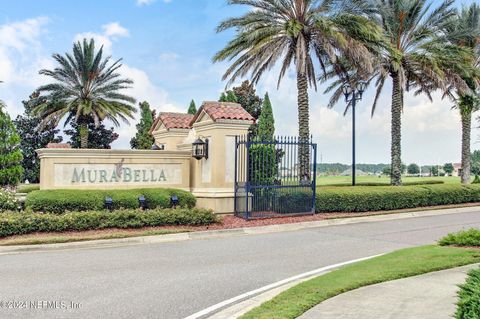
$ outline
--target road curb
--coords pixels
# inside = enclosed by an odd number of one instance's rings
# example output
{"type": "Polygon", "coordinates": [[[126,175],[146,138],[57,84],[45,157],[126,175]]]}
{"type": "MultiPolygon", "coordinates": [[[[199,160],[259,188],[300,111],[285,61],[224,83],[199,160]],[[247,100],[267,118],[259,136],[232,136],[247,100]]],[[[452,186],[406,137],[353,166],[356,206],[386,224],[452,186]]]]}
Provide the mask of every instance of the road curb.
{"type": "Polygon", "coordinates": [[[204,239],[263,234],[293,231],[306,229],[340,225],[396,220],[412,218],[425,217],[463,213],[476,212],[480,212],[480,206],[474,206],[470,207],[454,208],[435,210],[431,210],[389,214],[342,218],[287,224],[281,224],[264,226],[217,230],[149,236],[124,238],[120,239],[106,239],[66,243],[10,246],[0,246],[0,254],[14,254],[26,252],[36,252],[72,249],[100,248],[130,245],[145,244],[151,244],[204,239]]]}

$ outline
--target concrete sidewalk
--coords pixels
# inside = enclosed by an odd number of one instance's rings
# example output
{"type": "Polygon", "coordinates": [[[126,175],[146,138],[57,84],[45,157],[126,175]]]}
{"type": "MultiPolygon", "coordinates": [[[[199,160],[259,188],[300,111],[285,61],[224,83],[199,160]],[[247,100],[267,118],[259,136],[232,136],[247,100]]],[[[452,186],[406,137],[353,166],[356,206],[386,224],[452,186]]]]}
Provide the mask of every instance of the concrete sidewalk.
{"type": "Polygon", "coordinates": [[[479,264],[476,264],[427,274],[378,284],[361,288],[348,292],[327,300],[298,317],[304,319],[334,319],[367,319],[371,318],[408,319],[433,319],[452,318],[456,308],[458,285],[464,282],[467,274],[470,269],[478,268],[479,264]]]}

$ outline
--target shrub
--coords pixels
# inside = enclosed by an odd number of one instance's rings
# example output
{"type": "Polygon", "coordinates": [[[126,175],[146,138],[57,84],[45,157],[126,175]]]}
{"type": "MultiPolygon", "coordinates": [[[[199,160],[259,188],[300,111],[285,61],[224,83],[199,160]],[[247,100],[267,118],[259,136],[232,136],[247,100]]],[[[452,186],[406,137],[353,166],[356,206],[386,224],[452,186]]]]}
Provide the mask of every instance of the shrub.
{"type": "Polygon", "coordinates": [[[104,209],[104,202],[106,197],[111,197],[113,201],[113,210],[124,209],[135,209],[139,207],[138,196],[144,195],[147,203],[147,208],[151,209],[158,208],[166,208],[170,207],[170,196],[174,195],[178,196],[180,206],[194,207],[196,203],[195,197],[189,192],[176,189],[134,189],[132,190],[51,190],[35,191],[28,194],[26,201],[26,207],[30,208],[34,211],[54,213],[63,213],[69,211],[77,211],[100,210],[104,209]]]}
{"type": "MultiPolygon", "coordinates": [[[[403,182],[403,186],[425,185],[444,184],[444,181],[438,180],[425,180],[421,181],[411,181],[403,182]]],[[[385,182],[357,182],[356,185],[359,186],[389,186],[389,184],[385,182]]],[[[352,185],[343,183],[341,184],[329,184],[324,186],[328,186],[343,187],[348,187],[352,185]]]]}
{"type": "Polygon", "coordinates": [[[419,207],[474,202],[480,202],[480,186],[476,185],[423,185],[394,187],[390,186],[366,187],[361,186],[353,187],[322,187],[317,189],[316,212],[360,212],[369,211],[390,210],[419,207]]]}
{"type": "Polygon", "coordinates": [[[40,190],[40,185],[38,184],[21,184],[23,185],[19,185],[16,190],[17,193],[29,193],[35,191],[40,190]]]}
{"type": "Polygon", "coordinates": [[[458,295],[459,300],[457,304],[457,310],[455,316],[458,319],[480,319],[480,269],[474,269],[476,270],[471,270],[468,274],[465,284],[461,285],[459,290],[458,295]]]}
{"type": "Polygon", "coordinates": [[[473,179],[472,184],[480,184],[480,179],[479,175],[475,175],[474,180],[473,179]]]}
{"type": "Polygon", "coordinates": [[[7,190],[1,189],[0,190],[0,212],[2,212],[8,210],[16,210],[18,207],[18,203],[13,193],[7,190]]]}
{"type": "Polygon", "coordinates": [[[156,209],[144,211],[138,210],[98,211],[72,212],[59,215],[46,213],[46,214],[35,213],[30,211],[24,212],[7,212],[0,215],[0,237],[32,233],[35,232],[56,232],[93,230],[111,228],[133,228],[163,226],[179,225],[194,226],[206,225],[218,222],[218,217],[209,210],[194,208],[180,208],[178,209],[156,209]]]}
{"type": "Polygon", "coordinates": [[[276,198],[273,202],[273,211],[284,214],[293,213],[306,213],[312,211],[312,191],[305,191],[297,192],[299,191],[290,192],[284,191],[280,191],[276,194],[276,198]]]}
{"type": "Polygon", "coordinates": [[[451,233],[444,237],[438,243],[443,246],[451,245],[460,246],[480,246],[480,229],[471,228],[471,229],[464,231],[460,231],[456,233],[451,233]]]}

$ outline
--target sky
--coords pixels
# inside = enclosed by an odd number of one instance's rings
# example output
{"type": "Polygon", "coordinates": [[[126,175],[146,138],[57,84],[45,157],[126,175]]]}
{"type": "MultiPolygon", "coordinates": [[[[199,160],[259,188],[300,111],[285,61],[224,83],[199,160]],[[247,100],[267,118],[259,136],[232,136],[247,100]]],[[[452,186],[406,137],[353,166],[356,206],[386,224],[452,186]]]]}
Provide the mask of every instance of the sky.
{"type": "MultiPolygon", "coordinates": [[[[22,102],[39,86],[50,81],[37,73],[41,69],[55,67],[51,54],[70,52],[74,41],[93,37],[114,59],[123,58],[122,74],[136,82],[127,92],[139,101],[146,101],[159,112],[172,111],[185,113],[192,98],[199,107],[202,101],[216,100],[225,87],[222,76],[228,66],[227,62],[212,64],[212,56],[233,37],[233,32],[215,33],[215,27],[224,19],[242,14],[247,7],[227,5],[225,0],[87,0],[77,1],[55,0],[1,0],[0,23],[0,81],[0,97],[7,105],[7,110],[13,118],[23,112],[22,102]]],[[[442,100],[440,94],[435,94],[433,104],[424,96],[406,94],[402,130],[402,159],[406,164],[414,162],[421,165],[460,162],[461,127],[458,112],[449,100],[442,100]]],[[[326,108],[329,97],[320,86],[317,92],[310,90],[310,128],[318,148],[318,161],[349,163],[351,159],[351,114],[343,115],[344,103],[339,103],[332,109],[326,108]]],[[[388,163],[390,156],[390,104],[391,86],[387,85],[377,107],[377,113],[371,118],[370,113],[373,97],[373,88],[368,89],[357,106],[357,163],[388,163]]],[[[277,91],[278,70],[273,69],[257,84],[257,93],[262,96],[268,91],[272,103],[278,135],[297,135],[296,85],[295,72],[289,72],[277,91]]],[[[134,133],[138,117],[129,124],[116,129],[121,138],[113,144],[113,148],[129,148],[129,142],[134,133]]],[[[472,136],[472,149],[480,149],[478,123],[474,121],[472,136]]],[[[457,1],[467,4],[473,1],[457,1]]]]}

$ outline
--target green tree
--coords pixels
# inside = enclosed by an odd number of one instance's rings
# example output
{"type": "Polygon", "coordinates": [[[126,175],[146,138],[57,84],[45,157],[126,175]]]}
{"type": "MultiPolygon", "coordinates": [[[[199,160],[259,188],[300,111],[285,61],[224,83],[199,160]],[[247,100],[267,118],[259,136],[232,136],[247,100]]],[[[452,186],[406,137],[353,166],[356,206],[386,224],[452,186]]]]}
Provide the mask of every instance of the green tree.
{"type": "MultiPolygon", "coordinates": [[[[114,128],[106,129],[104,124],[96,125],[92,122],[87,124],[88,136],[88,145],[87,143],[89,149],[111,149],[111,145],[114,141],[118,139],[119,135],[114,132],[114,128]]],[[[82,140],[82,136],[81,129],[78,123],[72,120],[71,125],[71,129],[64,130],[65,135],[69,136],[70,140],[69,142],[73,148],[81,148],[82,140]]]]}
{"type": "Polygon", "coordinates": [[[382,174],[389,176],[391,176],[391,166],[387,166],[389,167],[384,167],[382,170],[382,174]]]}
{"type": "Polygon", "coordinates": [[[238,102],[237,98],[235,94],[232,90],[228,90],[228,91],[222,93],[219,99],[219,102],[229,102],[236,103],[238,102]]]}
{"type": "Polygon", "coordinates": [[[130,144],[132,149],[151,149],[154,142],[154,137],[150,134],[150,130],[155,120],[154,115],[152,111],[148,102],[145,101],[140,103],[139,104],[141,115],[140,122],[136,126],[137,131],[135,137],[131,138],[130,144]]]}
{"type": "Polygon", "coordinates": [[[471,173],[475,175],[480,175],[480,150],[475,150],[471,155],[471,173]]]}
{"type": "MultiPolygon", "coordinates": [[[[240,86],[234,87],[233,86],[232,90],[237,98],[237,102],[253,117],[257,120],[260,116],[263,102],[261,98],[256,94],[256,90],[253,84],[249,81],[245,79],[240,86]]],[[[253,138],[257,136],[258,132],[258,123],[256,122],[250,126],[249,131],[249,135],[253,138]]]]}
{"type": "Polygon", "coordinates": [[[434,165],[435,166],[431,166],[430,169],[430,175],[433,176],[437,176],[439,175],[439,171],[438,166],[434,165]]]}
{"type": "MultiPolygon", "coordinates": [[[[253,8],[241,17],[231,18],[221,23],[217,28],[219,32],[231,29],[235,30],[236,36],[213,58],[215,62],[231,60],[232,64],[222,78],[229,79],[227,86],[240,77],[251,74],[252,81],[255,85],[265,72],[269,70],[280,61],[281,65],[278,83],[294,63],[297,79],[299,138],[307,141],[310,137],[309,122],[309,104],[308,89],[310,85],[316,88],[316,72],[313,61],[319,59],[322,67],[329,61],[335,61],[340,54],[351,60],[354,64],[368,71],[372,70],[372,57],[365,44],[380,41],[381,35],[377,27],[366,18],[353,14],[365,7],[365,1],[353,0],[347,2],[342,0],[308,0],[286,1],[256,0],[229,0],[229,4],[246,4],[253,8]]],[[[299,168],[301,176],[310,176],[309,147],[302,147],[299,152],[299,168]]]]}
{"type": "Polygon", "coordinates": [[[23,157],[20,148],[20,137],[17,132],[14,125],[9,116],[4,109],[5,108],[4,104],[0,100],[0,186],[5,187],[12,187],[17,185],[20,181],[23,175],[23,169],[21,165],[23,157]]]}
{"type": "Polygon", "coordinates": [[[275,129],[275,125],[272,107],[271,104],[268,93],[266,93],[263,103],[262,111],[258,120],[258,137],[262,140],[273,141],[274,137],[275,129]]]}
{"type": "Polygon", "coordinates": [[[136,110],[134,105],[135,99],[120,92],[134,84],[132,80],[123,78],[117,71],[122,65],[119,60],[109,64],[110,57],[103,58],[103,46],[96,52],[94,40],[87,41],[86,39],[73,44],[73,56],[67,52],[64,56],[54,53],[53,58],[59,66],[52,70],[42,69],[40,74],[53,78],[55,82],[42,86],[37,90],[41,93],[46,93],[46,102],[35,107],[34,113],[43,119],[43,123],[49,123],[53,120],[56,125],[64,118],[66,124],[72,121],[79,124],[80,142],[80,148],[88,148],[89,132],[88,126],[92,123],[98,128],[103,120],[108,119],[116,126],[120,125],[119,120],[128,123],[128,119],[132,119],[136,110]]]}
{"type": "Polygon", "coordinates": [[[430,93],[438,88],[443,88],[449,85],[446,81],[457,77],[448,69],[448,65],[453,66],[463,61],[464,55],[457,47],[450,44],[439,37],[444,31],[450,20],[455,14],[455,10],[452,5],[453,0],[445,0],[436,8],[431,8],[434,1],[422,0],[399,0],[393,1],[373,0],[375,14],[374,18],[383,29],[386,38],[393,48],[384,51],[376,63],[377,67],[374,78],[377,89],[372,109],[372,115],[375,112],[378,100],[388,78],[392,80],[391,123],[391,162],[392,168],[391,185],[401,185],[401,117],[404,106],[404,95],[406,90],[415,89],[415,94],[426,93],[429,98],[430,93]]]}
{"type": "Polygon", "coordinates": [[[447,175],[451,176],[454,170],[453,164],[451,163],[447,163],[443,165],[443,169],[447,175]]]}
{"type": "MultiPolygon", "coordinates": [[[[456,97],[453,98],[460,113],[461,117],[462,130],[461,153],[461,163],[462,167],[461,172],[461,181],[465,184],[470,183],[471,162],[470,157],[471,131],[472,113],[476,111],[480,108],[480,99],[476,91],[479,91],[480,71],[477,69],[476,73],[467,72],[463,72],[462,76],[471,91],[466,92],[461,87],[456,90],[456,97]]],[[[474,56],[471,62],[471,66],[479,68],[480,64],[480,6],[474,2],[470,7],[464,7],[452,20],[448,28],[447,38],[453,43],[459,46],[472,50],[474,56]]]]}
{"type": "Polygon", "coordinates": [[[420,173],[420,169],[418,165],[414,163],[412,163],[408,165],[407,169],[407,173],[413,175],[415,175],[420,173]]]}
{"type": "Polygon", "coordinates": [[[195,115],[197,112],[196,104],[195,103],[193,99],[192,99],[190,103],[190,105],[188,109],[188,114],[195,115]]]}
{"type": "Polygon", "coordinates": [[[20,144],[20,148],[23,155],[22,166],[24,169],[24,174],[21,180],[27,180],[32,183],[38,183],[40,176],[40,161],[36,152],[36,149],[45,148],[49,142],[58,143],[62,142],[62,137],[57,135],[59,131],[54,125],[50,124],[44,126],[43,130],[39,131],[37,129],[42,119],[34,116],[31,111],[35,104],[42,103],[42,99],[36,91],[30,96],[28,101],[23,101],[24,111],[24,115],[18,115],[14,121],[16,129],[21,138],[20,144]]]}

